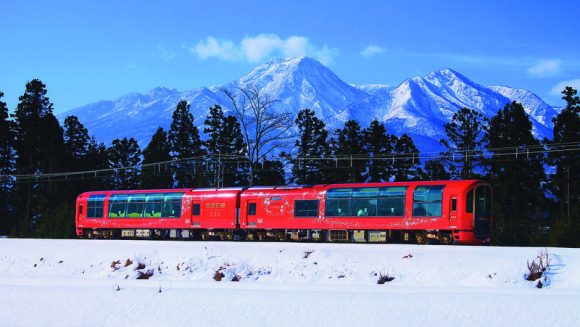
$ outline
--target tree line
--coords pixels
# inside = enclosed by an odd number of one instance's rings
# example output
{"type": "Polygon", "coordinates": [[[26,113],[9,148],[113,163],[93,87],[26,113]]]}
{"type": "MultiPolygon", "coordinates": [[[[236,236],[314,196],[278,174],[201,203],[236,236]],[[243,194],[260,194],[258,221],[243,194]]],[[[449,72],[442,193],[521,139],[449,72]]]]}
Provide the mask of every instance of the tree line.
{"type": "Polygon", "coordinates": [[[533,135],[531,122],[522,105],[516,102],[508,103],[489,120],[473,109],[461,108],[445,126],[446,138],[439,141],[445,150],[438,157],[422,162],[412,138],[406,134],[398,136],[388,133],[384,125],[375,119],[366,127],[351,119],[341,128],[331,132],[313,110],[303,108],[297,116],[273,110],[276,101],[255,86],[224,91],[233,110],[227,113],[217,104],[210,108],[203,125],[202,138],[186,101],[177,103],[169,130],[159,127],[143,150],[134,138],[116,139],[108,146],[97,141],[75,116],[67,116],[62,127],[56,118],[44,84],[36,79],[28,83],[12,116],[0,98],[0,234],[18,237],[74,237],[74,209],[76,195],[86,191],[108,189],[138,189],[300,184],[458,179],[483,179],[493,185],[494,243],[502,245],[531,245],[580,246],[580,193],[578,187],[580,176],[580,161],[575,151],[560,151],[562,144],[580,145],[580,101],[576,91],[568,86],[562,93],[567,106],[554,118],[553,139],[538,140],[533,135]],[[72,172],[52,179],[50,173],[72,172]],[[283,151],[293,146],[294,152],[289,154],[283,151]]]}

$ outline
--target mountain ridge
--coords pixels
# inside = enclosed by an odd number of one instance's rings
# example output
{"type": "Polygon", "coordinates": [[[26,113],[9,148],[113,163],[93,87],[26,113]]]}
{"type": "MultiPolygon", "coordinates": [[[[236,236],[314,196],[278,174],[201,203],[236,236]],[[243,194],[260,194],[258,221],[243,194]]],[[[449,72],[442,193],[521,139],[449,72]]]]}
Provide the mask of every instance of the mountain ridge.
{"type": "Polygon", "coordinates": [[[408,78],[395,87],[382,84],[352,85],[343,81],[327,67],[314,59],[308,57],[276,58],[255,67],[252,71],[238,79],[223,84],[183,91],[160,86],[143,93],[133,92],[111,100],[100,101],[70,110],[58,116],[61,121],[67,116],[74,114],[100,142],[110,143],[114,139],[126,136],[136,138],[142,147],[146,146],[157,127],[169,128],[171,115],[180,99],[188,101],[197,126],[202,125],[211,106],[219,103],[226,111],[230,110],[228,99],[221,90],[256,85],[264,92],[279,100],[274,109],[296,113],[305,108],[313,109],[331,131],[342,126],[346,120],[356,119],[364,129],[374,117],[383,122],[390,133],[411,135],[421,151],[440,148],[439,139],[445,137],[443,124],[451,119],[454,113],[462,107],[468,107],[477,110],[487,117],[491,117],[508,102],[517,101],[523,104],[534,126],[534,132],[538,138],[551,137],[552,119],[558,112],[557,108],[550,106],[531,91],[504,86],[483,86],[451,68],[443,68],[424,75],[408,78]]]}

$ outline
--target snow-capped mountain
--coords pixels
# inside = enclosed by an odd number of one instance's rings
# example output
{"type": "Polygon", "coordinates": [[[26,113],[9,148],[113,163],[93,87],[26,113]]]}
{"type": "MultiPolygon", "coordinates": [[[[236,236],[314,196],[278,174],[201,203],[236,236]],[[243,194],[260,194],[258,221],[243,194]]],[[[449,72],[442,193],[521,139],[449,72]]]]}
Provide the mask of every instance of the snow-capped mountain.
{"type": "Polygon", "coordinates": [[[181,92],[174,89],[156,88],[145,94],[131,93],[111,101],[102,101],[74,109],[59,116],[62,121],[67,115],[76,115],[98,140],[108,143],[114,139],[127,136],[136,138],[142,146],[146,145],[158,126],[169,128],[172,113],[180,100],[188,100],[197,125],[202,125],[209,108],[219,103],[225,111],[229,110],[229,102],[221,90],[258,85],[263,93],[267,93],[277,100],[276,110],[298,113],[303,108],[312,108],[330,129],[340,128],[348,118],[358,120],[364,129],[374,117],[384,122],[389,132],[397,134],[407,133],[412,135],[420,151],[439,151],[439,140],[445,137],[443,124],[449,121],[455,112],[463,107],[475,109],[490,118],[508,102],[517,101],[523,104],[533,123],[536,137],[551,137],[552,119],[557,113],[556,109],[548,105],[532,92],[503,86],[485,87],[450,69],[444,69],[432,72],[422,77],[414,77],[406,80],[396,87],[381,84],[361,85],[351,85],[344,82],[329,69],[316,60],[306,57],[269,60],[237,80],[221,85],[181,92]]]}

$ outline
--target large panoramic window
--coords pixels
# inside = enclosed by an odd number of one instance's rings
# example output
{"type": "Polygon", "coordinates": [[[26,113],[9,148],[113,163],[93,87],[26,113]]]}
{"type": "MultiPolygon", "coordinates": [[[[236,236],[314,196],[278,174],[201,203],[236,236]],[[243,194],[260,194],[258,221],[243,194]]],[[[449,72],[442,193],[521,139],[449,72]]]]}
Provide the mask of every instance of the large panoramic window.
{"type": "Polygon", "coordinates": [[[405,200],[406,187],[390,187],[378,188],[352,188],[328,189],[326,197],[326,208],[325,212],[326,216],[333,217],[347,216],[354,217],[387,217],[404,216],[405,200]]]}
{"type": "Polygon", "coordinates": [[[418,217],[440,217],[442,214],[442,194],[443,186],[420,186],[415,189],[414,193],[413,202],[413,216],[418,217]]]}
{"type": "Polygon", "coordinates": [[[377,209],[378,211],[377,216],[404,216],[405,212],[406,187],[389,187],[387,188],[381,188],[379,191],[378,207],[377,209]]]}
{"type": "Polygon", "coordinates": [[[142,218],[144,213],[145,203],[145,194],[132,194],[128,196],[127,213],[127,217],[130,218],[142,218]]]}
{"type": "Polygon", "coordinates": [[[165,193],[164,196],[164,204],[162,212],[162,217],[167,217],[172,218],[181,216],[181,212],[182,198],[183,193],[165,193]]]}
{"type": "Polygon", "coordinates": [[[87,212],[86,217],[89,218],[101,218],[103,217],[104,205],[104,201],[105,195],[92,195],[88,197],[87,212]]]}
{"type": "Polygon", "coordinates": [[[350,216],[350,206],[352,189],[348,188],[343,189],[328,189],[326,196],[326,208],[325,212],[326,216],[350,216]]]}
{"type": "Polygon", "coordinates": [[[149,218],[158,218],[162,216],[162,210],[164,202],[164,194],[160,193],[155,194],[145,194],[145,208],[144,217],[149,218]]]}
{"type": "Polygon", "coordinates": [[[109,199],[109,210],[108,210],[110,219],[111,218],[121,218],[126,217],[126,209],[128,202],[128,195],[124,194],[114,194],[116,195],[112,195],[109,199]]]}
{"type": "Polygon", "coordinates": [[[378,188],[359,188],[353,190],[351,197],[351,215],[361,217],[376,216],[377,208],[377,204],[378,188]]]}
{"type": "Polygon", "coordinates": [[[152,194],[116,194],[111,196],[109,200],[109,218],[176,218],[181,216],[181,209],[183,193],[154,193],[152,194]]]}

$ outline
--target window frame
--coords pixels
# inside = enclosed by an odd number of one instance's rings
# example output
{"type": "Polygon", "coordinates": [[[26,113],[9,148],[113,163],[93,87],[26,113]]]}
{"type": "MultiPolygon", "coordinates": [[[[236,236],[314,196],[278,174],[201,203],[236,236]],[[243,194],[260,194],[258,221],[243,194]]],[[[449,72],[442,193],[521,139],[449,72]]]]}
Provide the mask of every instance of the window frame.
{"type": "Polygon", "coordinates": [[[325,216],[339,218],[343,217],[358,218],[400,218],[405,216],[406,199],[408,186],[387,186],[383,187],[367,187],[345,188],[332,188],[327,190],[325,200],[325,216]],[[393,213],[392,215],[380,215],[381,208],[384,209],[390,208],[393,213]],[[339,209],[345,209],[346,214],[338,214],[339,209]],[[361,216],[358,211],[364,210],[364,208],[368,209],[361,216]],[[333,211],[337,211],[335,215],[333,211]]]}
{"type": "Polygon", "coordinates": [[[192,207],[192,216],[201,216],[201,204],[199,203],[194,203],[192,207]]]}
{"type": "Polygon", "coordinates": [[[445,185],[420,185],[415,187],[413,191],[413,195],[411,217],[422,218],[439,218],[443,216],[443,192],[445,188],[445,185]],[[434,189],[434,190],[438,189],[439,193],[439,199],[437,200],[428,199],[422,200],[417,200],[418,191],[423,188],[428,190],[425,196],[426,198],[429,194],[429,190],[434,189]],[[439,210],[438,215],[430,215],[427,206],[438,205],[439,205],[439,210]],[[423,210],[425,211],[425,215],[416,214],[416,205],[420,205],[423,210]]]}
{"type": "Polygon", "coordinates": [[[257,203],[253,202],[249,202],[251,203],[248,203],[248,215],[251,216],[255,216],[257,213],[257,203]]]}
{"type": "Polygon", "coordinates": [[[118,219],[116,218],[127,219],[177,219],[181,218],[182,212],[183,200],[184,192],[171,192],[169,193],[140,193],[114,194],[109,197],[107,218],[118,219]],[[129,216],[129,210],[131,205],[137,205],[137,208],[140,209],[139,216],[129,216]],[[149,204],[150,205],[161,205],[161,211],[157,211],[155,207],[151,216],[147,214],[149,204]],[[114,206],[118,206],[117,211],[117,215],[120,211],[121,205],[124,205],[124,211],[118,216],[112,216],[114,206]],[[152,198],[157,201],[148,202],[150,196],[152,198]],[[134,198],[136,202],[131,202],[134,198]],[[172,213],[167,215],[170,210],[172,213]],[[159,214],[159,216],[154,215],[159,214]]]}
{"type": "MultiPolygon", "coordinates": [[[[96,219],[104,218],[105,200],[107,194],[93,194],[88,197],[87,201],[86,211],[85,218],[96,219]],[[100,208],[100,216],[96,215],[96,214],[100,208]],[[98,205],[100,202],[100,206],[98,205]]],[[[81,203],[81,211],[83,207],[81,203]]]]}
{"type": "Polygon", "coordinates": [[[294,202],[294,217],[297,218],[306,218],[319,217],[320,207],[320,200],[316,199],[295,199],[294,202]],[[315,202],[316,204],[316,209],[300,209],[301,212],[306,212],[306,214],[303,214],[299,215],[298,212],[298,204],[301,203],[313,203],[315,202]]]}

